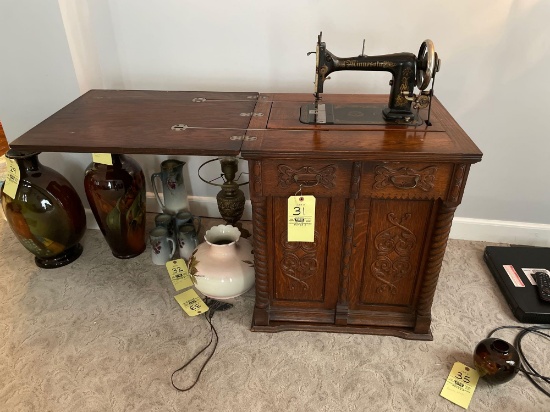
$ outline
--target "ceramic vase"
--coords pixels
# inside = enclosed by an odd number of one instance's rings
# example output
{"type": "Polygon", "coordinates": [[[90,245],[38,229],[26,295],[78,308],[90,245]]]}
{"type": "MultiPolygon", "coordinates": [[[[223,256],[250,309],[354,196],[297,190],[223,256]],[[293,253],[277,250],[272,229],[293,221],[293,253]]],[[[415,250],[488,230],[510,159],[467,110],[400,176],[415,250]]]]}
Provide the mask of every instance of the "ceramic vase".
{"type": "Polygon", "coordinates": [[[142,170],[138,163],[127,155],[112,154],[112,165],[108,165],[92,162],[85,171],[84,185],[88,201],[98,225],[114,256],[121,259],[132,258],[142,253],[146,247],[146,199],[145,178],[142,170]]]}
{"type": "Polygon", "coordinates": [[[30,153],[20,152],[12,149],[7,152],[6,157],[15,160],[20,172],[20,179],[14,199],[2,192],[2,205],[9,225],[16,236],[26,249],[35,255],[35,261],[38,266],[44,268],[56,268],[72,262],[82,254],[82,247],[79,242],[83,236],[86,229],[86,220],[84,208],[78,195],[71,184],[61,174],[50,168],[41,164],[38,159],[38,153],[30,153]]]}
{"type": "Polygon", "coordinates": [[[481,377],[494,384],[504,383],[512,379],[518,373],[520,365],[520,359],[517,350],[510,344],[503,340],[495,338],[488,338],[481,341],[476,347],[474,351],[474,364],[481,377]]]}
{"type": "Polygon", "coordinates": [[[254,284],[255,275],[254,270],[252,244],[247,240],[240,237],[241,233],[237,228],[229,225],[218,225],[206,231],[205,242],[200,244],[193,253],[189,261],[190,274],[194,276],[196,288],[206,296],[216,299],[229,299],[240,295],[249,290],[254,284]]]}

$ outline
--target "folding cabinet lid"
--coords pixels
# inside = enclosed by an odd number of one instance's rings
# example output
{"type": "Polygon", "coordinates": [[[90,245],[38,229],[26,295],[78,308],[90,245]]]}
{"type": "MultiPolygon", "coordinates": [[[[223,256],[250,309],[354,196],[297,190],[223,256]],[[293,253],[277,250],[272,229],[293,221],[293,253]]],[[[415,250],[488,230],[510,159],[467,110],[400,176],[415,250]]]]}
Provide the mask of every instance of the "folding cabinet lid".
{"type": "Polygon", "coordinates": [[[15,149],[28,151],[128,153],[198,155],[238,155],[243,141],[239,137],[245,134],[258,98],[258,92],[222,92],[162,91],[90,90],[12,142],[10,146],[15,149]]]}

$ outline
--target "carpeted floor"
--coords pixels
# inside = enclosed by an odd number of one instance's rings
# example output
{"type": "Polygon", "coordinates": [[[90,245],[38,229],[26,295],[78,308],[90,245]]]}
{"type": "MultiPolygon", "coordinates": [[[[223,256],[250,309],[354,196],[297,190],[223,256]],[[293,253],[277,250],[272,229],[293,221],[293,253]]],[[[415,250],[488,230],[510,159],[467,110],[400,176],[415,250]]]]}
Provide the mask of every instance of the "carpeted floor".
{"type": "MultiPolygon", "coordinates": [[[[0,411],[377,411],[459,411],[463,409],[438,396],[455,360],[471,365],[474,345],[496,326],[517,324],[482,260],[485,243],[450,240],[433,306],[433,342],[409,341],[392,337],[301,332],[255,333],[249,331],[254,300],[254,291],[233,300],[234,309],[214,314],[213,322],[219,333],[219,346],[196,387],[186,393],[177,392],[170,384],[170,375],[209,340],[209,327],[204,317],[187,318],[173,298],[176,294],[164,267],[152,265],[149,250],[131,261],[113,258],[99,231],[89,230],[83,239],[84,254],[73,264],[54,270],[38,269],[33,262],[33,256],[18,243],[4,220],[0,221],[0,411]]],[[[470,406],[470,411],[550,411],[550,399],[539,393],[522,374],[503,386],[492,386],[480,381],[470,406]]],[[[535,336],[526,338],[524,348],[540,371],[550,376],[550,354],[548,342],[535,336]]],[[[198,367],[177,376],[176,382],[183,386],[190,383],[198,367]]],[[[511,342],[515,333],[506,331],[497,335],[511,342]]]]}

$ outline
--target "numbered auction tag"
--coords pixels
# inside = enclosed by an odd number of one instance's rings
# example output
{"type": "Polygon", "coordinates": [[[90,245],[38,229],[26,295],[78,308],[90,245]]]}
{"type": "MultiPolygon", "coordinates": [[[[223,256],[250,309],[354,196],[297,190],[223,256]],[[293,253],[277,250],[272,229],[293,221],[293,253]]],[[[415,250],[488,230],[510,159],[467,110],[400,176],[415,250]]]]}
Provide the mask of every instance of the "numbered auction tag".
{"type": "Polygon", "coordinates": [[[92,154],[93,162],[108,165],[113,165],[112,160],[112,155],[109,153],[94,153],[92,154]]]}
{"type": "Polygon", "coordinates": [[[193,283],[188,271],[187,265],[183,259],[178,259],[166,262],[166,267],[176,291],[178,291],[193,286],[193,283]]]}
{"type": "Polygon", "coordinates": [[[13,199],[15,199],[16,194],[20,179],[20,172],[19,168],[15,159],[6,158],[6,162],[7,170],[6,179],[4,185],[3,192],[8,196],[13,199]]]}
{"type": "Polygon", "coordinates": [[[185,312],[190,316],[196,316],[200,314],[205,313],[209,308],[202,300],[195,291],[194,289],[189,289],[184,292],[174,297],[185,312]]]}
{"type": "Polygon", "coordinates": [[[441,396],[462,407],[462,408],[467,409],[471,400],[479,378],[479,374],[476,370],[465,365],[459,362],[455,362],[452,369],[440,394],[441,396]]]}
{"type": "Polygon", "coordinates": [[[315,214],[315,206],[316,200],[314,196],[309,195],[307,196],[290,196],[288,199],[288,238],[288,242],[314,242],[315,214]]]}

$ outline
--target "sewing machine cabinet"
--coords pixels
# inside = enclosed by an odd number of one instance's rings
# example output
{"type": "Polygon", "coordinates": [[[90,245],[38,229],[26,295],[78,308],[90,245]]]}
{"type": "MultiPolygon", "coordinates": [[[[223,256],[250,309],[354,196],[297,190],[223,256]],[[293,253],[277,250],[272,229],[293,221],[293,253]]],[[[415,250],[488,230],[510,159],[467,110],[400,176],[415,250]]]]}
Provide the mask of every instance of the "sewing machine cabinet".
{"type": "MultiPolygon", "coordinates": [[[[256,271],[256,301],[251,330],[269,332],[296,330],[379,334],[412,339],[432,339],[430,328],[432,303],[454,213],[461,200],[470,165],[481,159],[481,152],[435,98],[430,127],[337,125],[312,126],[298,123],[296,116],[308,95],[261,95],[255,111],[264,115],[253,123],[241,150],[243,157],[249,160],[251,202],[253,206],[254,244],[256,271]],[[316,199],[314,242],[287,242],[287,198],[301,191],[302,195],[313,195],[316,199]]],[[[340,103],[361,101],[364,96],[330,96],[331,101],[340,103]]],[[[369,96],[370,101],[378,102],[379,96],[369,96]]]]}
{"type": "MultiPolygon", "coordinates": [[[[430,339],[431,307],[454,213],[461,200],[470,165],[481,160],[481,152],[435,97],[431,110],[431,126],[412,126],[379,124],[309,125],[300,122],[300,106],[313,100],[311,94],[281,94],[91,90],[13,141],[10,147],[22,151],[133,153],[180,155],[235,156],[240,153],[249,162],[250,194],[252,204],[256,285],[256,299],[251,330],[271,332],[294,330],[381,334],[413,339],[430,339]],[[313,195],[316,199],[314,242],[287,242],[287,199],[301,190],[304,195],[313,195]]],[[[380,104],[380,111],[388,99],[383,95],[324,95],[324,101],[339,104],[380,104]]],[[[360,112],[350,109],[346,117],[358,117],[360,112]]],[[[427,112],[423,109],[421,116],[427,119],[427,112]]]]}

